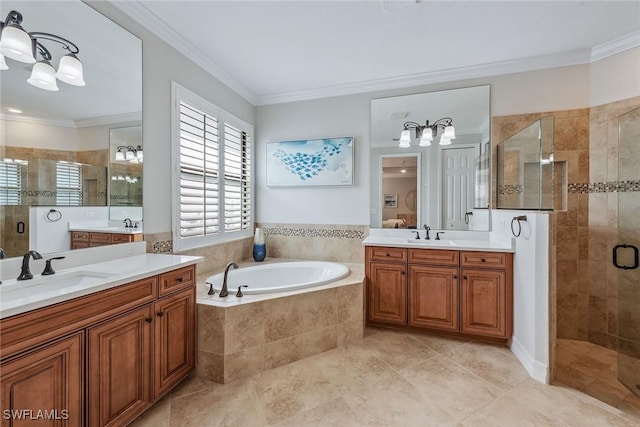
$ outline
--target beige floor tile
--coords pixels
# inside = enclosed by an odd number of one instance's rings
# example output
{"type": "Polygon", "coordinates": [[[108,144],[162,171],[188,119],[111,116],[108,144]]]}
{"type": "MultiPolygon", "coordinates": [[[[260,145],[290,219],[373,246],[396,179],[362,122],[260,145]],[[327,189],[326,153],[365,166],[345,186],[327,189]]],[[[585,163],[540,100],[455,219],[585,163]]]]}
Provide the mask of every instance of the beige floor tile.
{"type": "Polygon", "coordinates": [[[579,390],[597,399],[616,407],[630,394],[629,390],[620,383],[611,384],[611,381],[606,382],[596,379],[584,388],[579,390]]]}
{"type": "Polygon", "coordinates": [[[365,346],[376,351],[379,357],[393,368],[399,370],[412,366],[437,355],[437,353],[407,334],[395,332],[384,332],[365,338],[363,342],[365,346]]]}
{"type": "Polygon", "coordinates": [[[192,375],[180,383],[171,393],[172,399],[183,397],[200,391],[219,386],[219,384],[215,382],[203,378],[195,377],[192,373],[192,375]]]}
{"type": "Polygon", "coordinates": [[[635,426],[629,420],[622,417],[620,411],[592,397],[573,389],[560,386],[549,386],[538,382],[532,379],[528,379],[510,391],[509,395],[522,402],[526,402],[531,406],[555,420],[561,421],[569,425],[580,426],[635,426]]]}
{"type": "Polygon", "coordinates": [[[308,410],[323,404],[339,396],[344,389],[342,385],[330,382],[317,367],[312,364],[313,357],[280,367],[255,375],[252,379],[258,399],[262,405],[267,419],[271,425],[292,417],[302,411],[308,410]]]}
{"type": "Polygon", "coordinates": [[[452,350],[464,344],[469,342],[470,340],[466,339],[462,339],[453,337],[442,336],[433,334],[412,333],[410,336],[422,343],[426,345],[430,348],[438,353],[442,354],[452,350]]]}
{"type": "Polygon", "coordinates": [[[129,427],[170,427],[171,397],[167,395],[158,402],[141,416],[134,421],[129,427]]]}
{"type": "Polygon", "coordinates": [[[519,400],[509,395],[504,395],[469,416],[456,425],[462,427],[476,427],[481,426],[504,427],[512,427],[516,426],[521,427],[538,426],[542,427],[553,426],[567,426],[567,424],[559,420],[555,419],[549,414],[544,413],[528,402],[519,400]]]}
{"type": "Polygon", "coordinates": [[[338,398],[329,401],[317,407],[305,411],[299,412],[295,416],[275,425],[279,427],[325,427],[329,426],[350,427],[358,427],[363,425],[356,415],[342,398],[338,398]]]}
{"type": "Polygon", "coordinates": [[[621,410],[625,413],[624,416],[640,425],[640,397],[630,394],[621,402],[620,402],[617,408],[621,410]]]}
{"type": "Polygon", "coordinates": [[[255,427],[268,425],[261,407],[257,402],[256,395],[250,380],[241,380],[231,383],[214,387],[182,397],[171,399],[171,427],[194,426],[194,427],[221,426],[255,427]]]}
{"type": "Polygon", "coordinates": [[[436,414],[445,413],[447,417],[438,421],[439,423],[456,422],[489,403],[504,393],[503,391],[474,374],[442,356],[438,356],[411,367],[400,371],[401,375],[416,388],[430,413],[436,414]]]}
{"type": "Polygon", "coordinates": [[[529,377],[526,371],[508,347],[497,345],[475,342],[470,342],[447,352],[444,356],[455,362],[496,386],[504,390],[510,389],[529,377]]]}

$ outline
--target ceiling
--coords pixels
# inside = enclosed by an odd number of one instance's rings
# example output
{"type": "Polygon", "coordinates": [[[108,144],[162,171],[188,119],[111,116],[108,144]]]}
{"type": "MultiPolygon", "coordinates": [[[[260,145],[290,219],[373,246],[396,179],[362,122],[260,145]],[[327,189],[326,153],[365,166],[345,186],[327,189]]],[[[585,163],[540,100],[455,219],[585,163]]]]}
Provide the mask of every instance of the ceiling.
{"type": "Polygon", "coordinates": [[[404,0],[332,1],[169,1],[133,0],[112,3],[182,52],[255,105],[259,105],[442,82],[591,62],[640,44],[640,1],[426,1],[404,0]]]}

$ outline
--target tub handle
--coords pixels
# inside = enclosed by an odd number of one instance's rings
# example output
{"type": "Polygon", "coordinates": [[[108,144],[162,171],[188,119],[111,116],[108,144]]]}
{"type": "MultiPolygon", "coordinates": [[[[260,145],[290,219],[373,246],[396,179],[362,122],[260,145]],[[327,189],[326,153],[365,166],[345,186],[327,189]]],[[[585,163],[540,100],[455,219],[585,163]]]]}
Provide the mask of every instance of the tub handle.
{"type": "Polygon", "coordinates": [[[209,292],[208,290],[208,295],[215,295],[215,290],[213,288],[213,284],[209,282],[206,282],[204,283],[210,285],[209,292]]]}
{"type": "Polygon", "coordinates": [[[238,290],[235,296],[239,298],[244,296],[241,289],[244,287],[245,288],[249,287],[247,286],[249,285],[242,285],[238,287],[238,290]]]}

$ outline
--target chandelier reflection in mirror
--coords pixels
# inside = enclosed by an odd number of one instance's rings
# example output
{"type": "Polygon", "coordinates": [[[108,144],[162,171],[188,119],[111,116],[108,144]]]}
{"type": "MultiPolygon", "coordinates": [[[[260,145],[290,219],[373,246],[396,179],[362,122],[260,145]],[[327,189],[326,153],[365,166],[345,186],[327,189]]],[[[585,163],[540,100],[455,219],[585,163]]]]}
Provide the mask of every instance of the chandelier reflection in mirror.
{"type": "Polygon", "coordinates": [[[134,147],[130,145],[124,146],[118,146],[115,155],[115,161],[126,161],[134,163],[143,163],[143,150],[141,146],[134,147]]]}
{"type": "Polygon", "coordinates": [[[406,148],[410,147],[411,139],[411,130],[415,130],[415,136],[416,140],[419,140],[419,146],[425,147],[430,146],[432,141],[436,138],[440,130],[442,130],[439,145],[450,145],[455,137],[455,130],[451,118],[446,117],[438,120],[431,124],[430,124],[428,119],[424,125],[411,121],[404,122],[404,127],[399,142],[399,148],[406,148]]]}
{"type": "Polygon", "coordinates": [[[32,73],[27,82],[36,87],[50,91],[59,91],[56,80],[75,86],[85,86],[83,74],[83,67],[77,56],[79,49],[76,44],[62,37],[53,34],[41,32],[26,32],[22,27],[23,16],[20,12],[10,11],[4,22],[0,22],[0,70],[5,70],[9,68],[6,62],[5,57],[24,63],[33,64],[32,73]],[[44,40],[61,44],[68,53],[60,59],[57,73],[51,65],[52,56],[49,50],[42,44],[44,40]],[[36,62],[38,53],[43,60],[36,62]]]}

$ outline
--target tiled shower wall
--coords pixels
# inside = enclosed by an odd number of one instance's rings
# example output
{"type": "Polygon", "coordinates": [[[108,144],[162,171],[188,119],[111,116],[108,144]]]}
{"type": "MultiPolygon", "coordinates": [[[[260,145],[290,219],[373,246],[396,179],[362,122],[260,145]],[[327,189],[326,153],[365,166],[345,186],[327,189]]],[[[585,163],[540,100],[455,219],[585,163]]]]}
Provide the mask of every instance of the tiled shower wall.
{"type": "Polygon", "coordinates": [[[614,349],[617,345],[618,317],[618,271],[612,264],[612,248],[618,241],[618,193],[624,191],[638,191],[637,182],[635,186],[619,181],[618,170],[619,116],[640,107],[640,96],[591,108],[590,115],[590,176],[588,186],[579,189],[589,198],[589,210],[587,259],[579,265],[580,281],[588,283],[587,294],[581,299],[587,299],[589,316],[585,319],[579,317],[578,334],[580,339],[586,339],[591,342],[614,349]]]}
{"type": "MultiPolygon", "coordinates": [[[[578,270],[580,263],[587,262],[589,214],[589,202],[588,195],[577,192],[570,192],[568,188],[579,188],[579,184],[589,182],[589,109],[580,109],[509,116],[492,117],[492,141],[494,146],[515,134],[540,118],[554,116],[554,158],[556,162],[556,169],[566,175],[562,177],[556,175],[557,179],[562,178],[565,184],[561,190],[568,196],[562,204],[564,209],[555,211],[550,219],[551,252],[550,257],[551,274],[550,281],[551,285],[550,294],[557,306],[557,336],[563,338],[588,339],[589,298],[586,283],[579,283],[578,270]],[[582,324],[588,328],[578,328],[582,324]]],[[[494,161],[493,172],[495,177],[496,166],[494,161]]],[[[497,200],[495,191],[492,200],[497,200]]]]}
{"type": "MultiPolygon", "coordinates": [[[[618,208],[618,191],[639,191],[618,181],[618,117],[640,106],[640,96],[587,109],[495,117],[492,118],[492,139],[494,146],[515,134],[536,120],[548,116],[554,116],[555,162],[564,162],[566,173],[566,210],[555,210],[551,219],[551,265],[555,264],[556,268],[550,292],[551,298],[555,295],[557,337],[587,341],[610,348],[616,348],[618,324],[617,307],[617,270],[612,265],[612,248],[617,242],[618,208]]],[[[493,201],[497,200],[494,186],[493,201]]]]}

